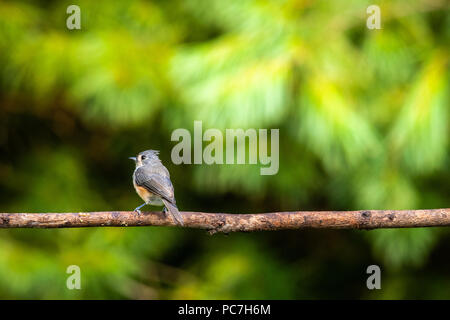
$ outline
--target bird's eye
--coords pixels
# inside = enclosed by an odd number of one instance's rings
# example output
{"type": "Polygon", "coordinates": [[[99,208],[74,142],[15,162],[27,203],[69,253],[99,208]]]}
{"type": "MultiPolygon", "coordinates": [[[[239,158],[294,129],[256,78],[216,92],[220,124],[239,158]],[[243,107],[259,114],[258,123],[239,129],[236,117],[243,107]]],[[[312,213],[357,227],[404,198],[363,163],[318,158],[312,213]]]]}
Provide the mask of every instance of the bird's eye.
{"type": "Polygon", "coordinates": [[[141,157],[141,160],[145,160],[146,158],[145,154],[144,156],[143,154],[141,157]]]}

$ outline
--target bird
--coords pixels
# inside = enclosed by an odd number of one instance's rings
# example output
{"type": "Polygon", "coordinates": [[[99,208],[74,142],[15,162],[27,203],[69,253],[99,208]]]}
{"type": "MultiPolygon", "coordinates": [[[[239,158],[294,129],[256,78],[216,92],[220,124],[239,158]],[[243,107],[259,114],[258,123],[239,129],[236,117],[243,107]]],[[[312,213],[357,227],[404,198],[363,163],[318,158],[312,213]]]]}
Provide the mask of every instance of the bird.
{"type": "Polygon", "coordinates": [[[136,166],[132,176],[134,188],[139,196],[144,200],[144,204],[140,205],[134,210],[139,216],[141,213],[140,208],[146,205],[165,206],[163,212],[165,213],[169,212],[172,216],[177,224],[182,226],[184,222],[176,204],[174,193],[174,188],[171,181],[169,172],[158,157],[159,151],[155,150],[146,150],[141,152],[135,157],[129,157],[129,159],[134,160],[136,166]]]}

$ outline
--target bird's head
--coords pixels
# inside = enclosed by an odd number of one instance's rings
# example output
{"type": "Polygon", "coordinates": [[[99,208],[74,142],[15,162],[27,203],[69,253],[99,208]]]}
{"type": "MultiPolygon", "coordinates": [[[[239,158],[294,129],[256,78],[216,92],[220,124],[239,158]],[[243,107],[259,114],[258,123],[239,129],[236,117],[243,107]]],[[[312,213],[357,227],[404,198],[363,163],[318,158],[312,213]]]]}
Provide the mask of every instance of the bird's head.
{"type": "Polygon", "coordinates": [[[155,160],[160,161],[158,156],[159,152],[160,151],[154,150],[146,150],[141,152],[135,157],[129,157],[129,159],[134,160],[136,164],[136,167],[139,167],[151,162],[155,160]]]}

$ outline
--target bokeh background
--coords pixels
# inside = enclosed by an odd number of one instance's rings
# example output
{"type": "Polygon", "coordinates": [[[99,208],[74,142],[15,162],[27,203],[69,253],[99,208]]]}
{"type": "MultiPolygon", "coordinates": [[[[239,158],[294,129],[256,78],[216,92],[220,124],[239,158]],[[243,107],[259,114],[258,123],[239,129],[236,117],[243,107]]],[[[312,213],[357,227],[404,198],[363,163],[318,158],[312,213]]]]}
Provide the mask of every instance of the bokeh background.
{"type": "MultiPolygon", "coordinates": [[[[180,210],[192,211],[242,213],[299,210],[408,209],[450,207],[449,96],[449,60],[450,22],[449,3],[444,0],[422,1],[311,1],[307,0],[257,1],[182,0],[113,2],[80,0],[81,30],[66,29],[68,1],[0,1],[0,212],[61,212],[131,210],[141,203],[130,182],[134,164],[126,158],[146,149],[156,149],[171,172],[180,210]],[[203,120],[203,128],[280,128],[280,167],[277,176],[260,176],[260,165],[174,165],[170,159],[172,130],[179,128],[193,129],[193,120],[203,120]],[[368,30],[366,8],[372,4],[380,5],[382,30],[368,30]]],[[[155,227],[44,230],[0,230],[0,299],[103,299],[212,299],[425,298],[450,299],[450,228],[362,231],[304,230],[208,236],[205,231],[155,227]],[[382,269],[382,290],[366,289],[366,268],[375,263],[382,269]],[[66,267],[75,264],[81,267],[82,290],[66,289],[66,267]]]]}

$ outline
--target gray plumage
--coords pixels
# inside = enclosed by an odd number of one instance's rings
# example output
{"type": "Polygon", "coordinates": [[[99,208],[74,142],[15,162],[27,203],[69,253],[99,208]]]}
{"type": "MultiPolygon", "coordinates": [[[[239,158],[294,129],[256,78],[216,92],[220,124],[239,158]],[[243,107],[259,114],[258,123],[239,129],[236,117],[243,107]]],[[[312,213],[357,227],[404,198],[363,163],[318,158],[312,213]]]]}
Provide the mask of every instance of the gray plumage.
{"type": "Polygon", "coordinates": [[[131,157],[136,163],[136,168],[133,174],[133,183],[137,193],[146,202],[142,205],[134,210],[140,213],[140,208],[146,204],[149,204],[159,206],[164,205],[178,224],[183,225],[183,219],[177,208],[174,193],[174,189],[170,179],[170,175],[166,167],[163,165],[158,156],[159,151],[153,150],[147,150],[138,154],[138,157],[131,157]]]}

